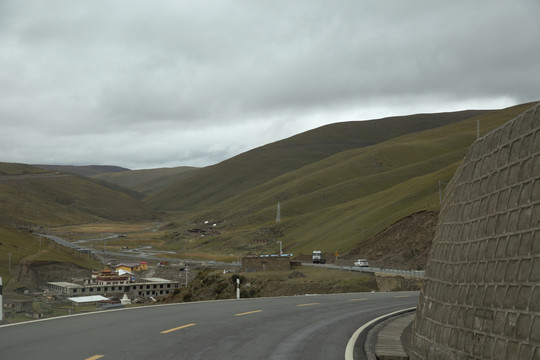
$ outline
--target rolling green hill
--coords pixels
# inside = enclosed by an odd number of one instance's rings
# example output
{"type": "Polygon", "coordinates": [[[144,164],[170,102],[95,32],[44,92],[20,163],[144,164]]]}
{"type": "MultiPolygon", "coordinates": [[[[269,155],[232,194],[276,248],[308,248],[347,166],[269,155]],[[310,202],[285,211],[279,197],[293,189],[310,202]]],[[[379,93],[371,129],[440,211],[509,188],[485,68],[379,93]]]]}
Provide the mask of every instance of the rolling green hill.
{"type": "Polygon", "coordinates": [[[344,151],[369,146],[400,136],[442,126],[484,113],[487,111],[460,111],[462,112],[431,114],[421,114],[366,121],[355,121],[332,124],[325,126],[251,150],[215,165],[198,170],[170,187],[147,198],[145,202],[154,208],[165,210],[194,210],[206,208],[280,176],[344,151]]]}
{"type": "Polygon", "coordinates": [[[102,219],[113,220],[128,220],[147,219],[155,216],[155,212],[128,194],[111,188],[100,185],[86,178],[77,175],[58,172],[49,172],[45,170],[27,165],[4,163],[0,163],[0,213],[2,213],[0,224],[7,224],[28,225],[35,224],[52,226],[57,225],[88,222],[102,219]]]}
{"type": "Polygon", "coordinates": [[[164,246],[179,252],[235,254],[277,252],[277,240],[282,242],[284,251],[307,254],[316,248],[328,253],[344,253],[357,248],[361,243],[397,221],[419,211],[438,210],[440,191],[453,175],[476,136],[478,123],[482,135],[522,113],[534,104],[524,104],[496,111],[466,111],[451,113],[414,115],[369,121],[338,123],[321,127],[244,153],[215,165],[204,168],[182,168],[108,172],[87,177],[19,164],[0,163],[0,225],[50,226],[101,221],[146,220],[156,217],[156,211],[166,211],[173,220],[165,227],[164,246]],[[279,201],[281,221],[276,225],[276,210],[279,201]],[[143,202],[136,200],[145,196],[143,202]]]}
{"type": "Polygon", "coordinates": [[[29,174],[50,173],[51,171],[25,164],[13,163],[0,163],[0,176],[19,175],[29,174]]]}
{"type": "MultiPolygon", "coordinates": [[[[188,209],[193,222],[186,225],[179,222],[172,226],[170,240],[178,246],[196,251],[276,252],[276,241],[282,241],[285,251],[306,254],[316,248],[329,253],[345,253],[398,220],[418,211],[439,209],[439,181],[444,186],[452,177],[467,151],[476,138],[477,123],[482,135],[529,109],[533,104],[526,104],[502,110],[464,115],[461,120],[451,121],[446,125],[383,140],[384,126],[368,136],[379,139],[370,146],[359,140],[338,150],[337,144],[315,154],[318,141],[325,140],[324,136],[310,136],[310,132],[259,148],[198,172],[181,182],[148,199],[150,205],[167,209],[188,209]],[[275,223],[278,201],[281,209],[281,223],[275,223]],[[197,237],[190,236],[188,227],[198,227],[197,237]]],[[[332,138],[346,137],[342,142],[346,143],[347,134],[359,136],[363,131],[355,133],[339,124],[342,128],[332,138]]]]}
{"type": "Polygon", "coordinates": [[[33,166],[47,170],[51,171],[55,171],[72,173],[88,177],[100,174],[103,174],[119,172],[128,171],[129,169],[124,168],[116,166],[100,165],[75,166],[73,165],[47,165],[41,164],[39,165],[33,165],[33,166]]]}
{"type": "Polygon", "coordinates": [[[129,170],[118,172],[114,172],[104,173],[92,176],[93,179],[97,179],[118,185],[136,191],[144,196],[147,196],[159,191],[174,183],[178,182],[199,168],[183,166],[185,167],[164,168],[137,170],[129,170]]]}

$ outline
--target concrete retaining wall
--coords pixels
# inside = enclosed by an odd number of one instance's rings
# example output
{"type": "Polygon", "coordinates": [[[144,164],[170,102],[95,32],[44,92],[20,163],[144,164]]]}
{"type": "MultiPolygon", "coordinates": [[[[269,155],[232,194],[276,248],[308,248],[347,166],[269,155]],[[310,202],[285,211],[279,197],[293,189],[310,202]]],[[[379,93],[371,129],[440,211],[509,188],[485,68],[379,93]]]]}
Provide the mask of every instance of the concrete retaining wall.
{"type": "Polygon", "coordinates": [[[425,275],[425,285],[420,295],[413,338],[411,359],[540,359],[540,104],[530,110],[476,141],[471,147],[463,163],[448,186],[425,275]]]}

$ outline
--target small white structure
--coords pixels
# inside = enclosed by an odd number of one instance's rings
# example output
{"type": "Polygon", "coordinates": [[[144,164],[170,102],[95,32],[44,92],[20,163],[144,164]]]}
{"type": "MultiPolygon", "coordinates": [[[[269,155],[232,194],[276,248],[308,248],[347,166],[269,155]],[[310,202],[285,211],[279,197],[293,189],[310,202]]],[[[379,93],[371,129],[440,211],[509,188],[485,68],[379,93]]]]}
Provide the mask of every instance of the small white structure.
{"type": "Polygon", "coordinates": [[[123,298],[121,299],[121,303],[122,305],[126,305],[131,304],[131,300],[127,297],[127,294],[124,294],[123,298]]]}
{"type": "Polygon", "coordinates": [[[78,304],[81,303],[86,303],[97,302],[106,300],[110,300],[108,298],[100,295],[96,295],[92,296],[88,296],[74,297],[69,297],[68,299],[73,302],[78,304]]]}
{"type": "Polygon", "coordinates": [[[119,275],[123,275],[127,274],[133,276],[134,276],[134,273],[127,271],[123,269],[119,269],[118,272],[119,275]]]}

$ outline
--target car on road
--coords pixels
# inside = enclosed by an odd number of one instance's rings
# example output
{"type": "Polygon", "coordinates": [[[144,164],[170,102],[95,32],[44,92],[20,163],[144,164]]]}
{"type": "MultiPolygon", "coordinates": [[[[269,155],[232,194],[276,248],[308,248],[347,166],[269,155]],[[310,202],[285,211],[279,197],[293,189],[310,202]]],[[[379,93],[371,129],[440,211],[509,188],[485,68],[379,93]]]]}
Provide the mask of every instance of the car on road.
{"type": "Polygon", "coordinates": [[[359,259],[354,262],[354,266],[363,267],[369,267],[369,264],[367,260],[365,259],[359,259]]]}

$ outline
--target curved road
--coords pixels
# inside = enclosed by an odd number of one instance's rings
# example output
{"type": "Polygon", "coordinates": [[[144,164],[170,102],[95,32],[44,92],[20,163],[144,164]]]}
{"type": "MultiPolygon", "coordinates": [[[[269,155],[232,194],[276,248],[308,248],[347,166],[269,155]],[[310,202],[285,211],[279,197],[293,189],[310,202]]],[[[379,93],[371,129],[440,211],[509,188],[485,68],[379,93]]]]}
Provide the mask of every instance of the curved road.
{"type": "Polygon", "coordinates": [[[48,359],[104,359],[288,359],[343,359],[348,340],[357,329],[370,320],[387,313],[417,305],[418,292],[393,292],[389,293],[358,293],[233,300],[187,303],[106,311],[82,315],[57,318],[12,325],[0,326],[0,360],[48,359]]]}

